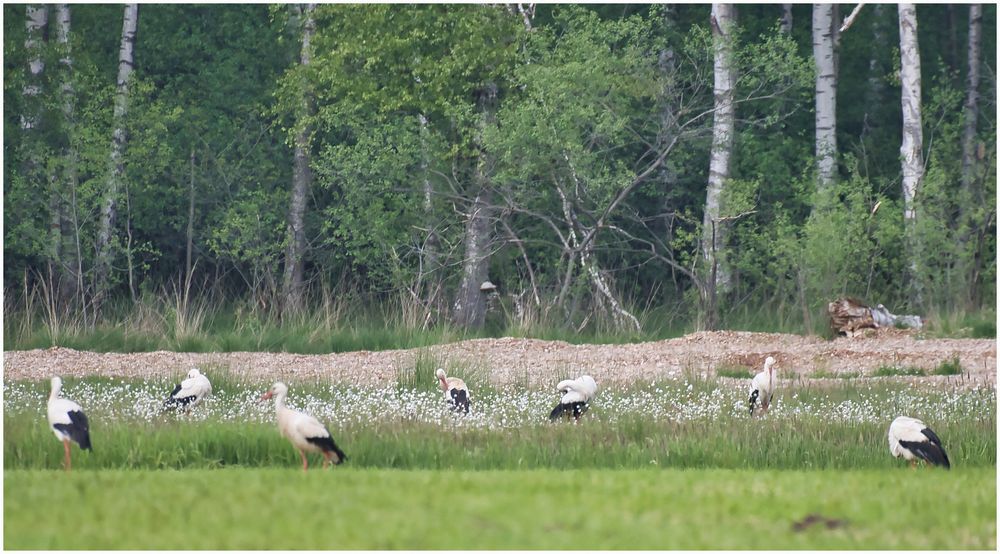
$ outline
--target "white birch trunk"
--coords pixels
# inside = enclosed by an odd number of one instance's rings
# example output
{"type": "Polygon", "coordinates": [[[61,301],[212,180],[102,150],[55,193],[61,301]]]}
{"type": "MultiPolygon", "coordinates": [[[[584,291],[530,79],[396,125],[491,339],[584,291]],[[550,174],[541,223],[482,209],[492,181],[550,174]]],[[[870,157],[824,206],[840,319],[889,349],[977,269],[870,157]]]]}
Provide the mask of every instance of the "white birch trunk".
{"type": "Polygon", "coordinates": [[[815,91],[815,152],[817,163],[817,178],[819,186],[824,188],[830,186],[835,180],[837,171],[836,112],[837,79],[834,29],[835,21],[833,4],[814,4],[812,11],[812,25],[813,49],[816,66],[815,91]]]}
{"type": "MultiPolygon", "coordinates": [[[[726,181],[729,177],[735,125],[734,95],[735,77],[731,31],[736,16],[733,4],[713,4],[711,16],[714,48],[714,103],[713,136],[710,157],[710,164],[703,223],[702,247],[713,294],[728,291],[731,276],[725,260],[726,238],[725,225],[718,220],[721,216],[721,198],[726,181]]],[[[709,314],[709,326],[714,325],[714,314],[709,314]]],[[[709,311],[714,313],[714,304],[709,311]]]]}
{"type": "MultiPolygon", "coordinates": [[[[303,282],[303,262],[306,244],[304,228],[304,217],[309,188],[312,180],[309,151],[310,129],[304,125],[296,137],[295,143],[292,190],[286,232],[286,250],[283,280],[284,302],[284,309],[294,311],[301,307],[303,282]]],[[[300,60],[301,65],[305,67],[311,65],[312,53],[311,42],[315,32],[315,21],[313,15],[316,3],[305,5],[300,60]]],[[[303,90],[302,105],[304,115],[308,117],[312,114],[313,108],[312,91],[303,90]]]]}
{"type": "Polygon", "coordinates": [[[791,34],[793,26],[792,4],[782,4],[782,16],[780,22],[780,32],[784,34],[791,34]]]}
{"type": "Polygon", "coordinates": [[[128,87],[134,64],[134,49],[138,17],[138,4],[126,4],[124,8],[117,81],[117,89],[113,115],[115,124],[111,149],[109,178],[101,208],[99,231],[98,229],[95,275],[95,304],[98,308],[107,294],[109,287],[110,268],[113,255],[112,242],[117,212],[117,199],[124,176],[124,154],[127,138],[124,125],[128,107],[128,87]]]}
{"type": "Polygon", "coordinates": [[[42,55],[45,29],[48,23],[48,5],[41,5],[31,4],[26,6],[26,37],[24,46],[29,55],[28,62],[29,75],[27,81],[22,90],[27,110],[21,116],[20,125],[23,130],[28,131],[36,128],[39,124],[41,110],[37,104],[41,89],[41,77],[44,70],[44,59],[42,55]]]}
{"type": "Polygon", "coordinates": [[[69,4],[56,4],[56,17],[57,44],[59,48],[60,88],[63,121],[67,139],[62,155],[63,160],[61,173],[54,177],[60,198],[58,212],[60,220],[60,249],[59,254],[61,287],[67,298],[72,296],[82,288],[82,280],[81,253],[79,247],[79,228],[77,220],[76,190],[78,183],[78,157],[74,142],[75,126],[75,90],[73,84],[73,71],[69,37],[71,26],[71,13],[69,4]]]}
{"type": "Polygon", "coordinates": [[[60,197],[57,180],[53,176],[47,174],[43,157],[44,145],[39,131],[42,121],[42,80],[45,67],[44,53],[49,16],[48,5],[26,5],[26,35],[24,44],[28,57],[28,75],[22,90],[24,109],[19,118],[25,147],[24,176],[40,192],[47,186],[49,197],[49,224],[47,232],[46,253],[49,277],[60,272],[62,230],[60,212],[60,197]]]}
{"type": "Polygon", "coordinates": [[[971,4],[969,8],[968,55],[967,93],[964,105],[964,124],[962,146],[962,170],[961,183],[963,191],[963,201],[968,202],[973,200],[970,194],[973,179],[975,159],[975,141],[978,118],[981,40],[982,4],[971,4]]]}
{"type": "Polygon", "coordinates": [[[901,64],[900,68],[902,120],[902,142],[900,150],[902,169],[902,189],[904,204],[904,222],[907,247],[908,267],[916,304],[922,304],[922,297],[919,285],[918,251],[915,224],[917,219],[915,200],[919,191],[924,171],[922,151],[921,80],[921,68],[918,43],[916,13],[914,4],[898,4],[901,64]]]}

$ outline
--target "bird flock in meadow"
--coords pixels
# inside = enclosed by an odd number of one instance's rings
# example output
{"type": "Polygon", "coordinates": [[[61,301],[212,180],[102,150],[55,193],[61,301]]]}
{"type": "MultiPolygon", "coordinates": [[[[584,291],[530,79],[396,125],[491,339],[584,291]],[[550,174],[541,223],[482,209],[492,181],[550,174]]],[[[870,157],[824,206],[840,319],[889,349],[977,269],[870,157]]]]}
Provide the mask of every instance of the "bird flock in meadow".
{"type": "MultiPolygon", "coordinates": [[[[308,470],[307,451],[323,455],[323,468],[343,463],[347,457],[334,440],[329,430],[315,417],[285,406],[289,386],[277,381],[260,398],[260,403],[273,399],[279,433],[290,442],[300,455],[304,472],[308,470]]],[[[900,415],[891,424],[888,431],[889,451],[895,457],[902,457],[914,467],[922,460],[929,465],[950,469],[950,462],[939,437],[922,420],[900,415]]],[[[47,410],[49,425],[64,447],[64,470],[71,470],[70,442],[75,442],[82,450],[92,450],[88,420],[79,404],[61,396],[62,380],[58,376],[52,378],[47,410]]],[[[564,419],[578,424],[598,390],[597,382],[588,374],[561,381],[555,387],[561,396],[548,417],[553,422],[564,419]]],[[[163,404],[163,409],[188,411],[196,407],[212,394],[212,386],[208,378],[195,367],[187,373],[187,377],[174,387],[163,404]]],[[[776,360],[768,355],[762,371],[752,377],[748,401],[750,417],[766,414],[772,402],[776,388],[775,368],[776,360]]],[[[462,378],[447,376],[443,368],[438,368],[435,375],[449,411],[469,415],[472,403],[470,390],[462,378]]]]}

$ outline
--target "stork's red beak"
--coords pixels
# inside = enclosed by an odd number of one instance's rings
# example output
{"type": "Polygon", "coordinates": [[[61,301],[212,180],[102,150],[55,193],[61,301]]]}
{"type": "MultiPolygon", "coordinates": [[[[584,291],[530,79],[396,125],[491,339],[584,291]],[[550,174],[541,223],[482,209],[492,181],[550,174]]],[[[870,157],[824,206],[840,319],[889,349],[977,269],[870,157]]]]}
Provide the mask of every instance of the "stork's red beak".
{"type": "Polygon", "coordinates": [[[259,402],[263,402],[272,398],[273,394],[271,391],[269,391],[265,393],[260,397],[259,402]]]}

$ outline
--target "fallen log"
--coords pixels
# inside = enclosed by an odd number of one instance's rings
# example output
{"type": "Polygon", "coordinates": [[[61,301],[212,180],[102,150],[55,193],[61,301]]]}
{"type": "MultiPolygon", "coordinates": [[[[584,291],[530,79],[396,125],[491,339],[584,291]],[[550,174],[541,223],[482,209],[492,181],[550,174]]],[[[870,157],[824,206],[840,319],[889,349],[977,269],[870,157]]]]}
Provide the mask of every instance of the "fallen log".
{"type": "Polygon", "coordinates": [[[867,328],[874,329],[899,326],[918,329],[922,328],[923,322],[919,315],[894,315],[882,304],[878,304],[875,308],[871,308],[859,299],[852,297],[843,297],[827,304],[831,327],[837,334],[841,334],[851,337],[855,336],[861,330],[867,328]]]}

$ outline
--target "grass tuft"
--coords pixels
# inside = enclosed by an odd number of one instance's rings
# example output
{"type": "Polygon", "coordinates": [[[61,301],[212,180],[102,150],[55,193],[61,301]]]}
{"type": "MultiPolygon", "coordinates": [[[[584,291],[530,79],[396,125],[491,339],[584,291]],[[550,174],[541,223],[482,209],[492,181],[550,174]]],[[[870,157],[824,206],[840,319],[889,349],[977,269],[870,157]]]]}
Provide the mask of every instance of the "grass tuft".
{"type": "Polygon", "coordinates": [[[872,374],[872,376],[879,377],[904,376],[924,376],[927,374],[925,370],[920,368],[913,367],[883,366],[879,366],[872,374]]]}
{"type": "Polygon", "coordinates": [[[959,358],[957,356],[942,362],[931,372],[934,375],[959,375],[963,373],[963,369],[960,364],[959,358]]]}
{"type": "Polygon", "coordinates": [[[745,379],[752,377],[754,373],[750,368],[737,366],[721,366],[716,368],[716,376],[721,377],[745,379]]]}
{"type": "Polygon", "coordinates": [[[826,370],[817,370],[808,375],[810,378],[819,379],[853,379],[861,377],[861,373],[857,371],[837,372],[826,370]]]}

